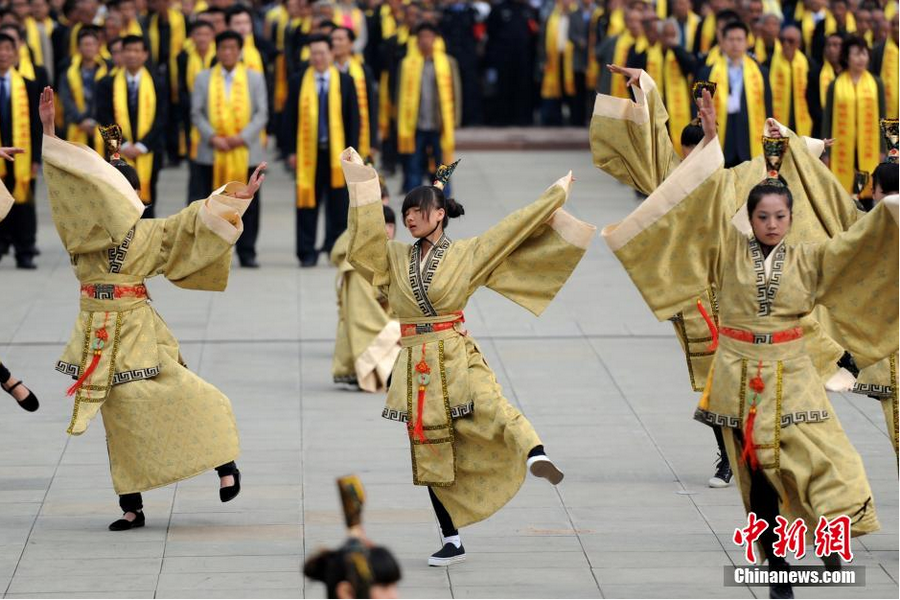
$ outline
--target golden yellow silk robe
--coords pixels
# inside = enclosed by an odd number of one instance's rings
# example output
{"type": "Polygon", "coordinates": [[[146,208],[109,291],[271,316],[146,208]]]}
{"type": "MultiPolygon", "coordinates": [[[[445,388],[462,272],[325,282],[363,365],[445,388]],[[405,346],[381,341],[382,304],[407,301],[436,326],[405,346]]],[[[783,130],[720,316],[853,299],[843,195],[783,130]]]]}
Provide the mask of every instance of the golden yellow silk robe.
{"type": "Polygon", "coordinates": [[[336,241],[330,256],[331,262],[338,268],[337,285],[338,309],[338,321],[332,371],[335,383],[357,384],[363,391],[372,392],[384,391],[389,376],[400,352],[400,325],[390,314],[386,300],[347,260],[349,245],[349,234],[346,230],[336,241]]]}
{"type": "MultiPolygon", "coordinates": [[[[718,140],[702,142],[674,173],[637,209],[622,222],[603,229],[605,239],[659,320],[669,318],[712,282],[719,292],[721,326],[750,331],[758,337],[799,326],[818,304],[827,308],[848,347],[863,368],[897,351],[897,335],[883,335],[883,331],[896,331],[898,320],[898,268],[897,197],[887,200],[847,231],[821,243],[782,242],[765,258],[757,240],[735,226],[732,213],[721,203],[709,203],[709,198],[721,197],[731,185],[718,140]]],[[[872,496],[861,459],[845,435],[818,378],[803,337],[786,343],[747,343],[721,335],[713,366],[713,375],[696,414],[699,419],[722,426],[728,452],[748,512],[750,469],[741,459],[741,431],[746,425],[752,392],[749,379],[760,376],[765,386],[759,397],[753,436],[762,471],[782,499],[782,513],[793,518],[803,518],[812,532],[820,516],[850,515],[854,536],[879,529],[872,496]]]]}
{"type": "Polygon", "coordinates": [[[596,229],[561,210],[568,196],[571,174],[559,180],[536,201],[512,214],[480,236],[453,242],[444,234],[421,262],[421,243],[409,244],[386,240],[379,184],[375,170],[346,160],[343,164],[350,195],[349,233],[350,241],[349,262],[375,286],[386,288],[389,304],[401,324],[415,325],[421,333],[401,338],[403,348],[393,371],[384,418],[405,423],[410,434],[418,417],[418,389],[416,365],[424,359],[431,369],[430,382],[426,385],[422,421],[427,444],[410,435],[413,483],[431,486],[459,528],[489,517],[513,497],[525,479],[527,453],[541,441],[528,420],[506,400],[478,345],[461,322],[446,330],[430,331],[432,324],[453,321],[478,287],[489,287],[538,316],[549,304],[583,256],[596,229]]]}
{"type": "MultiPolygon", "coordinates": [[[[656,84],[646,72],[641,72],[639,87],[633,87],[635,102],[601,94],[597,96],[590,130],[593,165],[625,184],[649,196],[682,162],[674,149],[666,125],[668,115],[656,84]]],[[[794,223],[787,239],[794,242],[823,241],[853,225],[859,214],[852,200],[823,167],[817,168],[818,158],[824,150],[824,142],[811,138],[798,138],[782,126],[782,135],[791,135],[793,147],[805,146],[810,153],[788,154],[782,172],[794,194],[794,223]]],[[[703,391],[713,354],[709,349],[711,338],[708,327],[698,310],[695,297],[671,319],[686,356],[690,380],[694,391],[703,391]]],[[[726,210],[738,214],[751,188],[765,176],[766,169],[763,156],[726,170],[729,183],[723,188],[728,191],[714,201],[726,203],[726,210]]],[[[828,335],[834,333],[827,328],[823,331],[816,319],[804,319],[808,349],[813,355],[820,374],[825,381],[835,373],[842,350],[828,335]]],[[[708,313],[717,321],[719,308],[714,286],[710,285],[700,297],[708,313]]],[[[826,319],[819,308],[815,315],[817,319],[826,319]]]]}
{"type": "Polygon", "coordinates": [[[81,292],[79,317],[56,369],[77,380],[93,357],[90,345],[99,329],[106,329],[109,335],[96,370],[76,392],[69,434],[83,434],[92,418],[101,411],[107,438],[112,479],[117,494],[139,492],[173,483],[234,460],[239,454],[239,440],[230,402],[224,394],[186,368],[180,356],[178,343],[146,297],[114,297],[113,286],[139,287],[149,277],[162,275],[184,289],[220,291],[226,288],[231,260],[231,249],[243,229],[240,219],[249,202],[229,195],[237,184],[229,184],[167,219],[142,220],[143,205],[124,177],[91,149],[44,136],[43,158],[53,219],[80,284],[95,286],[93,297],[81,292]]]}

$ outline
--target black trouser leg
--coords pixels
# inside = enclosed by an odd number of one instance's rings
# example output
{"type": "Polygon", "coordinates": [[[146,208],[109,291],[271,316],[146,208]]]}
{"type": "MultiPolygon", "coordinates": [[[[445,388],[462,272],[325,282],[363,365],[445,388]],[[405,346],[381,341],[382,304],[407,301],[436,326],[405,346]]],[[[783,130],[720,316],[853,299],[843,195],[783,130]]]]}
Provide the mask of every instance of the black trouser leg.
{"type": "MultiPolygon", "coordinates": [[[[14,203],[5,219],[0,224],[0,243],[5,249],[11,246],[15,249],[15,256],[17,260],[32,258],[35,254],[37,223],[36,206],[34,200],[34,188],[35,184],[32,180],[31,187],[31,200],[23,203],[14,203]]],[[[8,190],[13,190],[15,185],[15,179],[8,176],[4,181],[8,190]]]]}
{"type": "Polygon", "coordinates": [[[719,452],[722,460],[725,464],[729,464],[729,460],[725,446],[723,433],[720,426],[712,426],[717,443],[719,452]]]}
{"type": "Polygon", "coordinates": [[[774,530],[777,524],[776,518],[779,514],[779,497],[766,478],[762,470],[750,470],[750,507],[759,519],[764,519],[769,525],[765,531],[761,534],[758,540],[771,567],[785,564],[785,559],[774,555],[773,544],[778,540],[774,530]]]}
{"type": "Polygon", "coordinates": [[[458,535],[458,531],[453,524],[452,519],[446,509],[433,491],[431,487],[428,488],[430,499],[441,529],[442,534],[445,538],[448,537],[458,535]]]}
{"type": "Polygon", "coordinates": [[[0,383],[4,383],[10,379],[11,375],[10,371],[0,362],[0,383]]]}
{"type": "Polygon", "coordinates": [[[212,173],[213,175],[212,165],[207,165],[201,164],[191,161],[190,166],[188,190],[188,204],[201,199],[207,198],[212,193],[212,173]]]}
{"type": "Polygon", "coordinates": [[[119,503],[120,507],[124,513],[131,512],[136,513],[142,510],[143,506],[142,501],[142,495],[139,493],[130,493],[130,494],[119,495],[119,503]]]}
{"type": "Polygon", "coordinates": [[[235,474],[238,469],[236,463],[232,461],[215,468],[216,471],[219,477],[223,477],[235,474]]]}
{"type": "Polygon", "coordinates": [[[322,249],[325,253],[330,254],[336,240],[346,229],[347,225],[349,205],[349,196],[347,186],[335,189],[331,187],[329,182],[326,195],[327,199],[325,208],[326,216],[325,238],[322,249]]]}
{"type": "MultiPolygon", "coordinates": [[[[242,218],[244,229],[237,241],[236,246],[237,254],[241,260],[252,259],[256,257],[256,250],[255,246],[258,235],[260,215],[261,213],[261,189],[256,192],[253,199],[249,204],[242,218]]],[[[247,180],[249,180],[256,167],[254,166],[248,169],[247,180]]]]}

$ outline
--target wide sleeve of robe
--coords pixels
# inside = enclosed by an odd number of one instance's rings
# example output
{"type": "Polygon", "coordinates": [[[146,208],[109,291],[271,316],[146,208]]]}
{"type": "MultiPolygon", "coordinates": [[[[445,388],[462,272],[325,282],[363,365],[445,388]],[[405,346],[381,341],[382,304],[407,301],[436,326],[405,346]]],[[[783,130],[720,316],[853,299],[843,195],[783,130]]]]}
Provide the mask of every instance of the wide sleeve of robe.
{"type": "Polygon", "coordinates": [[[4,184],[0,180],[0,223],[6,217],[14,203],[14,199],[4,184]]]}
{"type": "Polygon", "coordinates": [[[479,286],[485,286],[499,293],[536,315],[540,315],[565,283],[583,256],[597,228],[577,219],[562,208],[568,197],[572,177],[570,172],[546,190],[539,199],[509,215],[482,235],[469,240],[472,269],[468,293],[472,294],[479,286]]]}
{"type": "Polygon", "coordinates": [[[860,368],[870,366],[898,350],[898,195],[886,198],[848,230],[821,246],[817,266],[819,274],[816,297],[817,303],[826,307],[860,368]]]}
{"type": "Polygon", "coordinates": [[[163,275],[178,287],[195,290],[222,291],[226,288],[232,259],[231,249],[244,229],[240,218],[251,200],[234,197],[232,192],[243,187],[241,183],[233,182],[221,187],[206,199],[196,201],[176,214],[166,218],[139,222],[138,227],[145,227],[146,250],[139,263],[135,264],[135,268],[146,277],[163,275]]]}
{"type": "Polygon", "coordinates": [[[731,222],[733,212],[732,203],[719,200],[733,194],[732,174],[723,168],[724,158],[719,141],[702,141],[688,157],[640,206],[621,222],[605,227],[601,233],[610,248],[623,265],[658,320],[668,319],[680,311],[690,302],[705,295],[708,285],[718,281],[720,271],[725,265],[720,265],[720,253],[732,237],[740,235],[731,222]]]}
{"type": "Polygon", "coordinates": [[[627,185],[649,196],[680,163],[681,159],[675,151],[667,128],[668,114],[655,82],[646,72],[641,71],[639,86],[632,87],[636,101],[601,94],[597,95],[590,127],[590,142],[594,166],[627,185]]]}
{"type": "Polygon", "coordinates": [[[381,201],[381,188],[377,173],[373,168],[364,165],[355,150],[348,148],[342,156],[342,166],[349,193],[348,234],[350,239],[347,260],[363,277],[376,287],[388,286],[390,281],[388,253],[388,244],[381,201]]]}

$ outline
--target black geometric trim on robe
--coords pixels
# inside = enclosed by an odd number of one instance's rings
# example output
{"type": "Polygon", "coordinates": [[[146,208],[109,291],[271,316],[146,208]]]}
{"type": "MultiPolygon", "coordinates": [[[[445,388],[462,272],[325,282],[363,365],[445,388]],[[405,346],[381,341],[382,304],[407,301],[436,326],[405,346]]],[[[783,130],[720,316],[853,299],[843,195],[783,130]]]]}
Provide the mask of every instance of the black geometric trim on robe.
{"type": "Polygon", "coordinates": [[[435,272],[452,241],[443,233],[441,237],[431,249],[425,260],[424,268],[420,269],[422,239],[418,240],[411,248],[408,275],[415,299],[424,316],[437,316],[437,312],[431,303],[427,293],[435,272]]]}
{"type": "Polygon", "coordinates": [[[852,389],[852,392],[882,399],[886,399],[893,396],[893,386],[889,385],[871,384],[863,384],[855,383],[852,389]]]}
{"type": "Polygon", "coordinates": [[[767,282],[765,271],[765,259],[761,248],[756,238],[749,238],[749,247],[756,277],[757,293],[756,297],[759,307],[757,316],[767,316],[771,314],[772,304],[779,288],[786,252],[785,244],[782,242],[775,248],[772,263],[772,273],[767,282]]]}
{"type": "MultiPolygon", "coordinates": [[[[474,414],[474,401],[470,401],[469,403],[450,407],[450,411],[451,419],[457,419],[467,417],[474,414]]],[[[403,423],[407,423],[409,419],[407,412],[385,407],[382,413],[382,417],[386,419],[403,423]]]]}
{"type": "MultiPolygon", "coordinates": [[[[154,366],[154,367],[118,372],[113,375],[112,385],[116,385],[134,381],[154,378],[160,374],[160,366],[154,366]]],[[[56,366],[56,370],[77,380],[79,373],[79,366],[71,363],[67,363],[59,360],[56,366]]]]}
{"type": "MultiPolygon", "coordinates": [[[[735,416],[727,415],[723,415],[699,408],[696,408],[694,415],[694,419],[711,426],[728,427],[734,429],[742,429],[742,420],[735,416]]],[[[785,428],[793,424],[802,423],[816,423],[823,422],[830,417],[828,410],[814,410],[802,411],[784,414],[781,417],[781,428],[785,428]]]]}
{"type": "Polygon", "coordinates": [[[119,246],[107,250],[109,265],[109,273],[120,273],[135,233],[135,229],[133,226],[129,231],[119,246]]]}

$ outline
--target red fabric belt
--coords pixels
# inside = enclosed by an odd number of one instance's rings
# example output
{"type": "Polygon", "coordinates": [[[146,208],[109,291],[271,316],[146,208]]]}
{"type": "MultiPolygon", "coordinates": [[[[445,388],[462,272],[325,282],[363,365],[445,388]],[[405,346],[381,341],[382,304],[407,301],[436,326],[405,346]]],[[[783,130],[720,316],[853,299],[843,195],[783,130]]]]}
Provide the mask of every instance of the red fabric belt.
{"type": "Polygon", "coordinates": [[[797,327],[785,330],[767,334],[754,333],[752,332],[724,327],[720,327],[719,332],[723,335],[744,342],[756,344],[774,344],[783,343],[796,340],[803,337],[803,331],[802,327],[797,327]]]}
{"type": "Polygon", "coordinates": [[[130,298],[148,298],[146,286],[142,284],[131,286],[122,286],[111,284],[87,284],[81,286],[81,296],[102,300],[111,300],[125,297],[130,298]]]}
{"type": "Polygon", "coordinates": [[[405,337],[448,330],[453,328],[456,323],[465,322],[463,311],[458,311],[453,314],[459,317],[452,321],[437,323],[409,324],[401,324],[401,336],[405,337]]]}

